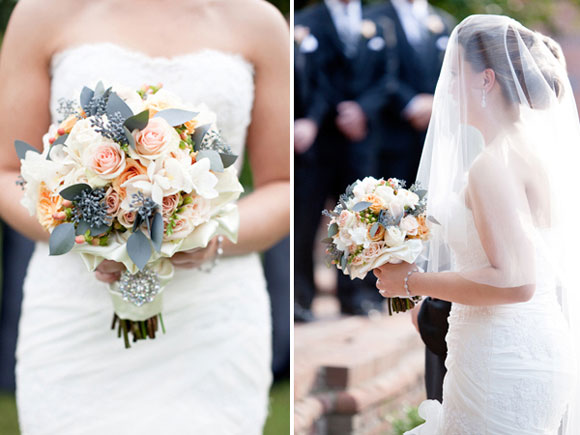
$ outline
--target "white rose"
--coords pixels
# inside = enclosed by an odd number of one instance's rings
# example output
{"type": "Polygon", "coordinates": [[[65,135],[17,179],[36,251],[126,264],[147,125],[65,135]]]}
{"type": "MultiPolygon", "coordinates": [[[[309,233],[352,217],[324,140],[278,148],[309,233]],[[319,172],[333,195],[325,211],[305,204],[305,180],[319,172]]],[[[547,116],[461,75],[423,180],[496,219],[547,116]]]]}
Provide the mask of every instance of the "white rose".
{"type": "Polygon", "coordinates": [[[156,93],[152,95],[148,95],[144,103],[145,107],[155,112],[156,112],[170,108],[183,108],[183,104],[181,100],[175,95],[169,92],[164,89],[159,89],[156,93]]]}
{"type": "Polygon", "coordinates": [[[413,236],[417,234],[418,229],[419,225],[417,220],[414,216],[410,215],[408,215],[402,219],[399,226],[401,230],[405,232],[406,234],[411,235],[413,236]]]}
{"type": "Polygon", "coordinates": [[[347,210],[343,210],[337,219],[337,224],[338,224],[340,228],[348,228],[352,227],[355,223],[356,221],[356,217],[355,213],[352,212],[347,210]]]}
{"type": "Polygon", "coordinates": [[[389,247],[396,247],[401,245],[404,243],[406,235],[404,231],[402,231],[399,227],[393,226],[389,226],[386,231],[384,239],[389,247]]]}
{"type": "Polygon", "coordinates": [[[333,241],[339,251],[349,251],[349,248],[354,245],[354,243],[350,236],[350,233],[347,231],[341,231],[334,237],[333,241]]]}
{"type": "Polygon", "coordinates": [[[397,201],[404,207],[411,207],[413,210],[419,201],[419,198],[417,194],[406,189],[398,190],[397,197],[397,201]]]}
{"type": "Polygon", "coordinates": [[[381,185],[375,188],[374,194],[380,198],[387,205],[391,203],[395,198],[394,190],[389,186],[387,185],[381,185]]]}
{"type": "Polygon", "coordinates": [[[374,189],[377,184],[377,180],[372,177],[365,177],[364,179],[357,182],[353,189],[353,192],[356,198],[361,198],[373,192],[374,189]]]}

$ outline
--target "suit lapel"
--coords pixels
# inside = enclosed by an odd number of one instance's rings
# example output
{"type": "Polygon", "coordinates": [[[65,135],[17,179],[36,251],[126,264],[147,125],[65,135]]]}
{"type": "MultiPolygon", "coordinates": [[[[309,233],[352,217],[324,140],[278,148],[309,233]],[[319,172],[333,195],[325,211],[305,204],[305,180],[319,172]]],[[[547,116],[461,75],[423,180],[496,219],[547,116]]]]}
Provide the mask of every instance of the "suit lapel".
{"type": "Polygon", "coordinates": [[[326,23],[326,32],[329,39],[333,44],[342,57],[346,58],[346,55],[344,53],[344,45],[340,39],[340,38],[329,10],[324,2],[322,5],[322,18],[326,23]]]}

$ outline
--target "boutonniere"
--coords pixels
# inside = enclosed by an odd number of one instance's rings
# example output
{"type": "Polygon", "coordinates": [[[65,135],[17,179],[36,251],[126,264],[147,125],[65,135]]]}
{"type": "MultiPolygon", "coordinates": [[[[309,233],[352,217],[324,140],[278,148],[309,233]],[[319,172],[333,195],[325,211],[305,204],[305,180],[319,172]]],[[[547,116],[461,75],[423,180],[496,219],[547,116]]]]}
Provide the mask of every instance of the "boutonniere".
{"type": "Polygon", "coordinates": [[[437,34],[441,33],[444,31],[445,27],[444,23],[440,16],[435,14],[431,14],[426,18],[425,23],[426,26],[432,33],[437,34]]]}
{"type": "Polygon", "coordinates": [[[301,25],[296,25],[294,28],[294,40],[297,45],[301,45],[305,38],[306,38],[310,35],[310,31],[309,27],[301,25]]]}
{"type": "Polygon", "coordinates": [[[369,39],[375,36],[377,32],[376,24],[373,21],[366,19],[362,21],[361,26],[361,34],[364,38],[369,39]]]}

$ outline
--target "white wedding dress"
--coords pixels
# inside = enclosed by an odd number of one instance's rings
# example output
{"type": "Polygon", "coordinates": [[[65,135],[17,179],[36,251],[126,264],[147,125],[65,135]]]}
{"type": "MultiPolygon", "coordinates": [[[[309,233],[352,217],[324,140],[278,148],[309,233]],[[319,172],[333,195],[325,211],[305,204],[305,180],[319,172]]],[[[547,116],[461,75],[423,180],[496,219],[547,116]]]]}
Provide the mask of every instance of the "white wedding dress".
{"type": "MultiPolygon", "coordinates": [[[[25,283],[17,356],[17,401],[22,435],[146,434],[260,434],[267,414],[271,352],[270,347],[271,325],[269,303],[261,263],[257,254],[222,259],[210,273],[194,270],[176,269],[175,277],[165,290],[163,315],[167,333],[152,340],[135,343],[128,351],[110,328],[113,312],[106,286],[88,272],[80,257],[74,253],[50,258],[47,244],[38,243],[29,266],[25,283]]],[[[192,103],[205,103],[215,112],[224,138],[236,154],[242,155],[254,97],[253,65],[239,55],[213,50],[204,50],[171,58],[153,57],[109,43],[83,44],[56,54],[52,60],[51,112],[54,122],[59,98],[70,98],[85,85],[93,85],[99,80],[138,88],[145,84],[163,83],[165,89],[192,103]]]]}
{"type": "MultiPolygon", "coordinates": [[[[576,368],[572,337],[558,301],[557,283],[547,260],[543,258],[538,248],[535,292],[530,302],[482,307],[453,303],[449,319],[449,330],[447,336],[448,354],[445,364],[448,370],[443,384],[443,406],[436,401],[424,401],[418,410],[427,423],[405,434],[414,435],[557,435],[561,420],[575,386],[576,368]]],[[[454,254],[455,270],[469,270],[488,262],[473,220],[473,216],[462,200],[455,200],[450,206],[450,229],[448,242],[454,254]],[[461,236],[454,239],[454,228],[461,228],[463,221],[468,223],[467,232],[455,230],[461,236]],[[478,247],[468,251],[464,247],[478,247]],[[461,239],[466,234],[471,240],[461,239]]],[[[551,237],[548,230],[540,238],[551,237]]]]}

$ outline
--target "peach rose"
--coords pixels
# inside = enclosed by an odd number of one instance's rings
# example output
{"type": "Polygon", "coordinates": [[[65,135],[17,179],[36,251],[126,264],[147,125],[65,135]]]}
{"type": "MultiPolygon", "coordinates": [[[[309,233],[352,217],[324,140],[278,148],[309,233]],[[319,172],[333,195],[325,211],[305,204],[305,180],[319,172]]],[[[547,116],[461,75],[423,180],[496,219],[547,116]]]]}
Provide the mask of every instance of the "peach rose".
{"type": "Polygon", "coordinates": [[[384,242],[374,242],[369,245],[369,247],[364,250],[361,255],[365,260],[371,260],[379,256],[380,255],[382,250],[386,247],[384,242]]]}
{"type": "Polygon", "coordinates": [[[145,174],[147,173],[147,169],[135,160],[127,157],[124,171],[117,177],[117,178],[113,180],[112,185],[115,190],[120,194],[121,199],[125,199],[124,198],[126,194],[125,188],[121,187],[123,183],[132,178],[136,176],[145,174]]]}
{"type": "Polygon", "coordinates": [[[188,134],[190,135],[194,133],[198,123],[195,119],[193,120],[187,121],[184,125],[188,134]]]}
{"type": "Polygon", "coordinates": [[[107,214],[112,216],[116,216],[117,212],[118,212],[121,201],[120,195],[113,187],[109,187],[106,193],[105,199],[105,203],[107,207],[107,214]]]}
{"type": "Polygon", "coordinates": [[[122,225],[126,228],[132,228],[134,221],[135,221],[136,213],[135,211],[121,211],[117,217],[118,221],[122,225]]]}
{"type": "Polygon", "coordinates": [[[192,202],[183,206],[183,210],[177,215],[177,219],[171,235],[165,237],[164,240],[178,240],[186,238],[196,227],[208,221],[210,217],[210,201],[200,196],[192,196],[192,202]]]}
{"type": "Polygon", "coordinates": [[[369,202],[372,204],[368,207],[374,214],[378,214],[384,208],[385,208],[383,201],[380,197],[374,194],[370,194],[366,196],[365,201],[369,202]]]}
{"type": "Polygon", "coordinates": [[[167,152],[175,151],[179,146],[180,138],[177,132],[163,119],[158,117],[150,118],[148,125],[142,130],[137,133],[136,138],[136,151],[142,156],[147,159],[153,160],[167,152]]]}
{"type": "Polygon", "coordinates": [[[418,230],[419,225],[417,219],[412,215],[408,215],[401,220],[400,225],[399,225],[401,229],[407,233],[407,235],[412,236],[416,235],[418,230]]]}
{"type": "Polygon", "coordinates": [[[126,163],[125,158],[125,152],[121,150],[120,146],[116,143],[111,141],[112,142],[104,142],[91,147],[89,152],[90,154],[88,165],[97,175],[104,179],[112,179],[117,177],[122,173],[125,168],[126,163]]]}
{"type": "Polygon", "coordinates": [[[385,231],[385,227],[383,225],[379,225],[377,231],[373,237],[371,234],[372,224],[368,229],[368,237],[371,241],[376,242],[377,242],[383,239],[385,231]]]}
{"type": "Polygon", "coordinates": [[[55,220],[53,216],[54,214],[62,211],[62,197],[59,195],[54,193],[47,189],[44,183],[41,183],[40,187],[39,198],[37,205],[36,211],[39,222],[44,229],[51,231],[60,221],[55,220]]]}
{"type": "Polygon", "coordinates": [[[176,209],[179,204],[181,198],[179,193],[170,195],[164,197],[162,203],[162,214],[164,217],[172,215],[176,209]]]}
{"type": "Polygon", "coordinates": [[[347,210],[343,210],[339,216],[338,217],[337,222],[340,228],[347,228],[353,226],[356,218],[355,219],[355,214],[347,210]]]}
{"type": "Polygon", "coordinates": [[[426,217],[423,215],[421,215],[416,218],[418,223],[418,228],[416,237],[420,238],[422,240],[427,240],[429,237],[430,231],[426,223],[426,217]]]}

